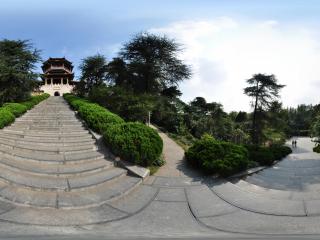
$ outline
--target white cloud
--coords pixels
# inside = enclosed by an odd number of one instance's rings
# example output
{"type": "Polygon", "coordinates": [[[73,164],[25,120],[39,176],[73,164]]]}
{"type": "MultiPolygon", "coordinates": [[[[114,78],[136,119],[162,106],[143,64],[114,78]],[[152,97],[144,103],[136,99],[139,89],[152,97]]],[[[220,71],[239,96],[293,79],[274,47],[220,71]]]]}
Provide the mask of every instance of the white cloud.
{"type": "Polygon", "coordinates": [[[222,103],[227,111],[236,110],[249,110],[250,99],[243,94],[243,89],[246,85],[245,80],[249,78],[255,73],[275,74],[280,83],[287,85],[281,93],[284,106],[293,106],[303,103],[318,103],[318,92],[320,85],[320,50],[317,40],[312,29],[307,29],[296,26],[285,25],[273,20],[250,22],[237,20],[225,17],[213,20],[185,21],[175,22],[162,28],[152,28],[150,32],[166,34],[184,45],[185,50],[181,57],[193,67],[193,78],[181,84],[184,100],[189,101],[198,96],[203,96],[209,101],[214,101],[222,103]]]}

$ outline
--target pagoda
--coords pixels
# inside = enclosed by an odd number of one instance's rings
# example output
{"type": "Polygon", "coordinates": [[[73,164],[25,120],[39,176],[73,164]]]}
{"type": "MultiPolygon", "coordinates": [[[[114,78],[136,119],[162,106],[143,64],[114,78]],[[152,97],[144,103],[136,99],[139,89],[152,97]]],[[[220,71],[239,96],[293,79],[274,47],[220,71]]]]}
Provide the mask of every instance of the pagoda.
{"type": "Polygon", "coordinates": [[[64,58],[50,58],[43,63],[42,67],[43,73],[41,76],[42,80],[42,84],[40,87],[40,91],[46,93],[50,94],[52,96],[59,96],[65,93],[69,93],[73,90],[74,86],[73,77],[74,79],[73,68],[72,63],[63,57],[64,58]]]}

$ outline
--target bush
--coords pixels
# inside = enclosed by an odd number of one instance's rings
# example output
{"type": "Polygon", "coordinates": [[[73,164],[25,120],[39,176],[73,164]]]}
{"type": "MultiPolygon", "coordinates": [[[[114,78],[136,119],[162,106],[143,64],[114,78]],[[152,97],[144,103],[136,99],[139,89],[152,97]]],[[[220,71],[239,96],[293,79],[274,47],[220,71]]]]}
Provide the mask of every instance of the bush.
{"type": "Polygon", "coordinates": [[[13,113],[15,117],[19,117],[20,116],[27,111],[27,107],[25,105],[17,103],[6,103],[3,105],[3,109],[4,108],[8,110],[12,113],[13,113]]]}
{"type": "Polygon", "coordinates": [[[10,112],[7,108],[2,107],[1,109],[0,107],[0,129],[1,129],[6,126],[13,122],[15,119],[15,118],[14,114],[10,112]]]}
{"type": "Polygon", "coordinates": [[[86,103],[87,103],[89,102],[85,99],[77,97],[71,94],[68,93],[63,95],[64,99],[69,103],[74,110],[78,111],[79,107],[86,103]]]}
{"type": "Polygon", "coordinates": [[[51,95],[44,93],[46,94],[36,95],[38,96],[33,96],[28,100],[24,102],[19,103],[27,107],[28,110],[32,108],[37,104],[49,97],[51,95]]]}
{"type": "Polygon", "coordinates": [[[145,125],[141,123],[135,122],[130,122],[128,123],[116,124],[110,125],[106,128],[104,134],[103,133],[105,143],[111,150],[115,154],[126,160],[142,166],[147,166],[163,164],[160,158],[162,152],[163,146],[162,140],[156,131],[145,125]]]}
{"type": "Polygon", "coordinates": [[[312,149],[314,150],[312,151],[319,153],[320,153],[320,145],[318,145],[312,149]]]}
{"type": "Polygon", "coordinates": [[[273,164],[275,160],[280,160],[292,152],[291,148],[286,146],[277,145],[273,145],[269,147],[251,145],[246,146],[246,147],[249,153],[249,160],[257,162],[262,165],[271,165],[273,164]]]}
{"type": "Polygon", "coordinates": [[[209,173],[216,173],[222,176],[228,176],[243,170],[246,169],[249,163],[247,150],[242,146],[226,142],[216,140],[212,137],[208,135],[204,135],[201,139],[196,141],[188,150],[185,154],[187,161],[192,165],[200,168],[209,173]]]}
{"type": "Polygon", "coordinates": [[[83,118],[90,128],[97,132],[102,133],[108,128],[110,124],[119,124],[124,123],[123,119],[117,115],[112,113],[106,109],[96,104],[90,103],[85,103],[81,104],[78,110],[79,114],[83,118]]]}

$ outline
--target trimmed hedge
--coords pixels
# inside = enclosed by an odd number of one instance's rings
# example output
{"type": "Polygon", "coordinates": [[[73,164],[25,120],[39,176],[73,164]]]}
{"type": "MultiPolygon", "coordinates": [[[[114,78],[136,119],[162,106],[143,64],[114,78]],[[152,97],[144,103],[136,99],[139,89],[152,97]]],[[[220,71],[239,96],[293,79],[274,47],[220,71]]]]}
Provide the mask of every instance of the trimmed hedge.
{"type": "Polygon", "coordinates": [[[88,103],[82,103],[78,109],[79,114],[86,122],[90,128],[97,132],[102,133],[107,129],[110,124],[119,124],[124,123],[123,119],[117,115],[112,113],[106,109],[96,104],[88,103]]]}
{"type": "Polygon", "coordinates": [[[8,109],[4,108],[0,108],[0,129],[1,129],[6,126],[13,122],[14,122],[15,118],[14,114],[9,111],[8,109]]]}
{"type": "Polygon", "coordinates": [[[20,116],[27,111],[27,107],[25,105],[17,103],[5,103],[3,106],[3,108],[8,110],[12,113],[13,113],[15,117],[19,117],[20,116]]]}
{"type": "Polygon", "coordinates": [[[6,103],[1,107],[0,108],[0,129],[1,129],[13,122],[14,122],[15,118],[20,116],[24,113],[29,109],[30,109],[35,105],[50,96],[49,94],[43,94],[36,96],[32,96],[28,101],[20,103],[6,103]]]}
{"type": "Polygon", "coordinates": [[[118,155],[122,158],[126,160],[130,161],[143,166],[150,166],[155,164],[159,159],[162,152],[163,146],[162,140],[158,134],[155,130],[141,123],[135,122],[128,122],[130,123],[114,124],[107,127],[103,135],[106,144],[114,153],[118,155]]]}
{"type": "Polygon", "coordinates": [[[97,104],[88,102],[87,100],[74,96],[70,94],[64,94],[63,96],[72,107],[74,110],[78,111],[79,114],[84,121],[88,124],[89,128],[90,128],[99,133],[103,134],[103,133],[108,127],[108,125],[113,124],[120,124],[125,122],[121,117],[113,113],[112,113],[105,108],[97,104]]]}
{"type": "Polygon", "coordinates": [[[242,146],[226,142],[216,140],[212,137],[208,135],[204,135],[201,139],[196,141],[188,150],[185,154],[187,161],[192,165],[201,169],[210,174],[215,173],[221,176],[229,176],[238,172],[246,169],[249,163],[248,156],[248,151],[242,146]]]}
{"type": "Polygon", "coordinates": [[[320,153],[320,145],[318,145],[314,147],[313,150],[315,152],[320,153]]]}
{"type": "Polygon", "coordinates": [[[91,103],[85,99],[74,96],[71,94],[64,94],[63,96],[73,109],[77,111],[81,117],[91,129],[103,134],[104,141],[113,153],[119,156],[123,159],[136,164],[144,166],[150,166],[154,165],[159,166],[163,164],[163,162],[160,157],[162,152],[163,144],[162,140],[155,130],[141,123],[131,122],[126,123],[122,118],[103,107],[95,103],[91,103]]]}
{"type": "Polygon", "coordinates": [[[38,96],[33,96],[28,100],[24,102],[19,103],[27,107],[28,111],[29,110],[35,106],[35,105],[48,98],[51,95],[44,93],[46,94],[36,95],[38,96]]]}
{"type": "Polygon", "coordinates": [[[285,157],[289,154],[293,152],[292,151],[290,147],[278,145],[275,145],[268,147],[259,146],[251,145],[246,146],[246,147],[249,153],[249,160],[257,162],[262,165],[272,165],[276,160],[280,160],[285,157]]]}

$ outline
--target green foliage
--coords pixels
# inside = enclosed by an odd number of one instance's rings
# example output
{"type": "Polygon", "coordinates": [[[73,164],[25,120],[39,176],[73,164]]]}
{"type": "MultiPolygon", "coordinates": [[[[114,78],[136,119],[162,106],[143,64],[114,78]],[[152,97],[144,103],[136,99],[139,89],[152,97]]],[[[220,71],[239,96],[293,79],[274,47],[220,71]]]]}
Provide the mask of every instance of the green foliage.
{"type": "Polygon", "coordinates": [[[160,159],[163,147],[163,143],[162,140],[156,131],[145,125],[140,123],[128,122],[130,123],[114,124],[107,127],[103,135],[106,145],[110,147],[111,151],[122,158],[128,161],[144,166],[158,165],[163,163],[160,159]]]}
{"type": "Polygon", "coordinates": [[[188,150],[185,154],[188,161],[191,165],[198,167],[209,173],[216,173],[222,176],[229,176],[245,169],[246,169],[249,163],[248,158],[248,153],[246,149],[242,146],[226,142],[216,140],[212,137],[208,135],[204,135],[201,139],[196,141],[188,150]]]}
{"type": "Polygon", "coordinates": [[[277,79],[274,75],[254,74],[252,78],[248,79],[247,82],[249,86],[244,89],[244,94],[252,98],[252,105],[254,109],[252,118],[251,139],[254,144],[260,145],[263,141],[262,137],[262,133],[264,126],[264,122],[265,116],[264,112],[270,107],[272,102],[273,102],[279,98],[279,91],[286,85],[281,85],[277,83],[277,79]]]}
{"type": "Polygon", "coordinates": [[[179,45],[173,40],[166,37],[148,33],[143,33],[137,35],[131,40],[123,46],[118,58],[113,59],[108,65],[109,76],[113,83],[125,88],[127,89],[131,89],[136,93],[151,93],[156,94],[167,88],[174,86],[185,79],[188,79],[191,75],[190,67],[186,65],[177,57],[182,50],[179,45]]]}
{"type": "Polygon", "coordinates": [[[84,103],[79,107],[78,111],[80,115],[86,122],[90,128],[97,132],[102,133],[110,126],[108,125],[124,123],[124,120],[122,118],[117,115],[112,113],[106,109],[96,104],[90,103],[84,103]]]}
{"type": "Polygon", "coordinates": [[[27,111],[27,107],[25,105],[17,103],[6,103],[3,105],[3,109],[4,108],[8,110],[12,113],[13,113],[15,117],[19,117],[20,116],[27,111]]]}
{"type": "Polygon", "coordinates": [[[103,85],[107,78],[107,62],[104,56],[102,55],[96,54],[98,55],[90,56],[82,60],[80,67],[81,73],[80,80],[79,84],[75,87],[74,91],[75,91],[77,95],[81,96],[85,96],[89,93],[90,93],[93,87],[103,85]]]}
{"type": "Polygon", "coordinates": [[[74,109],[78,111],[79,114],[88,125],[91,129],[100,133],[103,133],[106,128],[111,124],[124,123],[123,119],[117,115],[109,111],[105,108],[97,104],[91,103],[87,100],[76,97],[70,94],[64,94],[63,96],[74,109]]]}
{"type": "Polygon", "coordinates": [[[0,105],[6,102],[13,102],[22,101],[26,100],[29,96],[34,87],[34,83],[38,75],[32,71],[36,68],[36,64],[40,59],[39,51],[33,48],[32,44],[26,40],[16,40],[18,41],[3,39],[5,40],[0,41],[0,105]]]}
{"type": "Polygon", "coordinates": [[[13,122],[14,122],[15,118],[14,114],[9,111],[8,109],[4,108],[0,108],[0,129],[1,129],[6,126],[13,122]]]}
{"type": "Polygon", "coordinates": [[[19,103],[27,107],[28,110],[32,108],[37,104],[49,97],[51,95],[44,93],[46,94],[43,94],[35,96],[31,96],[27,101],[19,103]]]}
{"type": "Polygon", "coordinates": [[[246,147],[249,153],[249,157],[250,161],[254,161],[257,162],[262,165],[267,165],[269,166],[273,164],[275,160],[280,160],[292,152],[291,148],[286,146],[277,145],[273,145],[269,147],[266,147],[254,145],[247,145],[246,147]]]}
{"type": "Polygon", "coordinates": [[[122,88],[116,87],[112,87],[102,86],[93,89],[89,95],[90,100],[99,104],[105,107],[111,111],[119,115],[128,121],[135,121],[146,122],[148,119],[148,114],[154,109],[154,105],[156,101],[156,97],[152,96],[148,94],[136,94],[131,91],[122,88]]]}
{"type": "Polygon", "coordinates": [[[320,145],[319,144],[313,148],[313,151],[319,153],[320,153],[320,145]]]}

